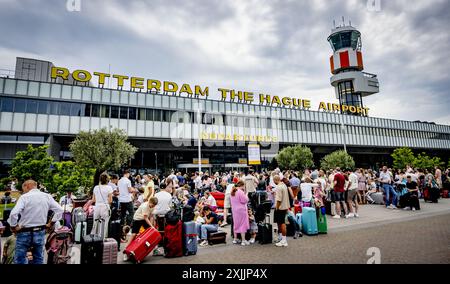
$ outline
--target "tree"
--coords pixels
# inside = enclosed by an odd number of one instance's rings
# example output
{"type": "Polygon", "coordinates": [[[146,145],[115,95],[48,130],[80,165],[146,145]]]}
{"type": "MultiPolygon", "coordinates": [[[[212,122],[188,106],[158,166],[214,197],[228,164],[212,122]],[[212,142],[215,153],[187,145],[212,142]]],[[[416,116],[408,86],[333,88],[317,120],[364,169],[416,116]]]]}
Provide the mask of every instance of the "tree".
{"type": "Polygon", "coordinates": [[[41,146],[37,147],[33,147],[32,145],[28,145],[26,151],[18,151],[13,161],[11,166],[10,177],[17,178],[18,182],[17,188],[20,189],[23,182],[28,179],[32,179],[41,184],[43,184],[50,175],[51,171],[51,166],[53,162],[53,158],[47,153],[48,145],[41,146]]]}
{"type": "Polygon", "coordinates": [[[313,155],[309,147],[299,145],[297,146],[293,146],[287,147],[281,150],[276,157],[276,159],[279,165],[280,166],[285,169],[298,170],[303,170],[310,167],[314,166],[313,155]]]}
{"type": "Polygon", "coordinates": [[[405,169],[408,165],[412,166],[415,160],[415,157],[413,151],[409,148],[404,147],[406,148],[396,148],[391,156],[393,159],[393,167],[396,169],[405,169]]]}
{"type": "Polygon", "coordinates": [[[426,153],[422,152],[422,153],[418,155],[415,159],[413,164],[415,168],[433,170],[436,166],[440,167],[444,166],[444,164],[439,157],[429,157],[426,153]]]}
{"type": "Polygon", "coordinates": [[[76,162],[80,167],[87,168],[92,168],[96,170],[94,184],[98,183],[98,178],[101,172],[108,170],[118,170],[133,157],[137,150],[138,149],[127,142],[128,137],[123,130],[117,129],[110,131],[105,128],[91,132],[85,132],[81,131],[70,145],[70,149],[76,162]]]}
{"type": "Polygon", "coordinates": [[[339,166],[342,169],[352,169],[355,167],[355,163],[353,157],[347,153],[348,152],[342,150],[338,150],[325,156],[321,161],[321,168],[325,170],[329,170],[334,169],[339,166]]]}
{"type": "Polygon", "coordinates": [[[44,183],[47,189],[51,193],[57,193],[58,196],[64,195],[66,192],[70,191],[75,192],[79,191],[86,192],[86,190],[92,188],[94,180],[95,169],[83,168],[71,161],[64,161],[62,162],[57,162],[53,163],[51,175],[44,183]]]}

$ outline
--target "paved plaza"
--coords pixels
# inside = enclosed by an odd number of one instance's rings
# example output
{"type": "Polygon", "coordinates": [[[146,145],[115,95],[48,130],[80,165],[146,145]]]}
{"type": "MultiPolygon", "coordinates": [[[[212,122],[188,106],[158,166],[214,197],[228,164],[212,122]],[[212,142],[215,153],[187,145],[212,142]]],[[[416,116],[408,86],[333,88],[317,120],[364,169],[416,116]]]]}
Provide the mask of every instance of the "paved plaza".
{"type": "MultiPolygon", "coordinates": [[[[296,240],[288,238],[289,248],[278,248],[273,245],[263,245],[255,244],[249,247],[244,247],[232,245],[230,236],[226,245],[217,245],[199,249],[196,256],[169,259],[162,257],[147,256],[144,264],[286,264],[293,263],[300,264],[321,263],[364,264],[368,262],[367,249],[374,247],[380,249],[382,263],[450,263],[450,199],[441,199],[437,205],[421,201],[422,210],[416,212],[400,210],[391,210],[379,205],[361,205],[360,218],[345,219],[337,220],[328,218],[329,234],[309,237],[305,236],[296,240]]],[[[123,263],[121,253],[119,253],[119,263],[123,263]]],[[[223,230],[229,231],[229,226],[223,230]]]]}

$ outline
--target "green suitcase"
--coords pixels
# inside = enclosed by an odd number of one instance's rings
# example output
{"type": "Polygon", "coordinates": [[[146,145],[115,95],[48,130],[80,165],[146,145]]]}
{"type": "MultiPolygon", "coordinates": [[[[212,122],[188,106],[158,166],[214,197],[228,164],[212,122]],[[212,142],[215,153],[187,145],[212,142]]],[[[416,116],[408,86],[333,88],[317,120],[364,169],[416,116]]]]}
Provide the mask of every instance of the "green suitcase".
{"type": "Polygon", "coordinates": [[[327,222],[326,215],[324,214],[322,214],[321,210],[318,210],[318,216],[317,220],[318,232],[320,234],[327,234],[327,222]]]}

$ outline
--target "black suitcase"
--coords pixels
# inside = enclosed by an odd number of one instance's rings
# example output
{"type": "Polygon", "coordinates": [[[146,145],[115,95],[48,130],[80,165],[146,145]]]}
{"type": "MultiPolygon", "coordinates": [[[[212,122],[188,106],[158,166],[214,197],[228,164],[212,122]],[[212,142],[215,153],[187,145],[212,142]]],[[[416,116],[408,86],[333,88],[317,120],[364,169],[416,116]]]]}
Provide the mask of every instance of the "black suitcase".
{"type": "Polygon", "coordinates": [[[116,220],[111,220],[108,232],[108,238],[111,238],[117,241],[118,245],[118,251],[120,251],[120,247],[122,234],[122,228],[121,224],[120,219],[116,220]]]}
{"type": "Polygon", "coordinates": [[[82,238],[81,249],[81,257],[80,264],[102,264],[103,260],[103,239],[101,236],[97,235],[87,235],[82,238]]]}
{"type": "Polygon", "coordinates": [[[93,226],[94,222],[93,215],[89,216],[87,216],[86,223],[87,223],[87,227],[86,232],[87,234],[91,234],[91,233],[93,226]]]}
{"type": "Polygon", "coordinates": [[[259,243],[262,244],[271,244],[273,241],[273,232],[272,225],[268,223],[261,223],[259,224],[258,225],[258,231],[257,238],[259,243]]]}
{"type": "Polygon", "coordinates": [[[211,245],[217,244],[226,243],[226,237],[227,233],[222,231],[220,232],[208,232],[207,237],[208,243],[211,245]]]}

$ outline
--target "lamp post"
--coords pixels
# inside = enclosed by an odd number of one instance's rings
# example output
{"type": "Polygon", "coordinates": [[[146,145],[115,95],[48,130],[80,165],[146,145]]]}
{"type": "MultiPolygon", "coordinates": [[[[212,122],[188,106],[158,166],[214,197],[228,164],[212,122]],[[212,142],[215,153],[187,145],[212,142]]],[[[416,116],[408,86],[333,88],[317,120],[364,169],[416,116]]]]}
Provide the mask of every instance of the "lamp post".
{"type": "Polygon", "coordinates": [[[347,152],[346,143],[346,138],[345,136],[346,132],[346,128],[344,123],[342,121],[341,124],[341,134],[343,138],[343,141],[344,151],[347,152]]]}
{"type": "Polygon", "coordinates": [[[155,151],[155,173],[158,177],[158,173],[157,160],[157,154],[155,151]]]}
{"type": "Polygon", "coordinates": [[[200,108],[198,108],[197,111],[197,116],[198,134],[198,171],[200,174],[202,166],[201,155],[201,123],[200,125],[201,119],[201,115],[200,108]]]}

